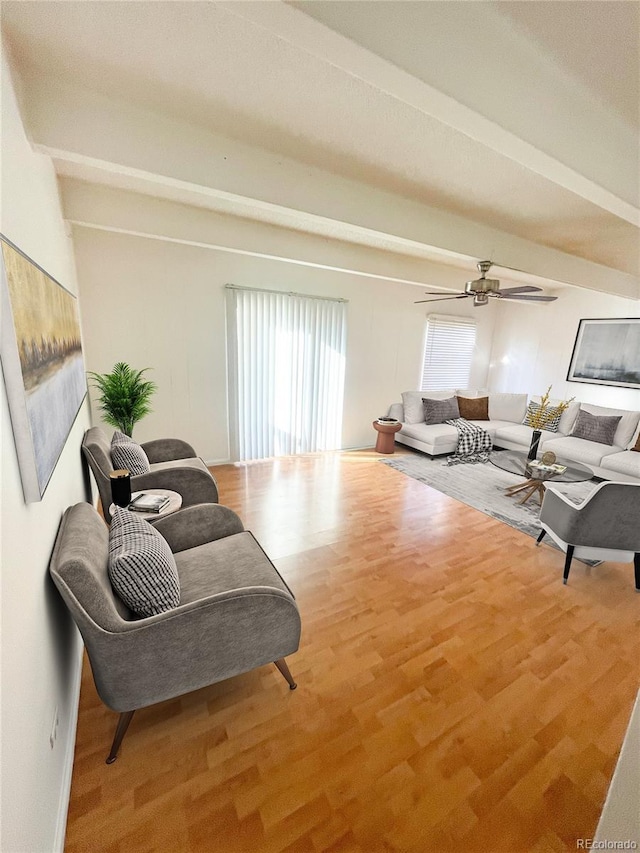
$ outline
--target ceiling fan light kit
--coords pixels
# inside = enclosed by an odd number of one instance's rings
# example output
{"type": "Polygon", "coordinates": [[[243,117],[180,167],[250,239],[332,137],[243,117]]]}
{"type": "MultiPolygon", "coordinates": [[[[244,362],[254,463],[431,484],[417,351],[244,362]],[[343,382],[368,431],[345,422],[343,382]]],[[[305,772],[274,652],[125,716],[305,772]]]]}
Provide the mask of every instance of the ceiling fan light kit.
{"type": "Polygon", "coordinates": [[[418,300],[414,304],[442,301],[450,299],[458,299],[472,296],[474,307],[488,304],[490,297],[512,300],[546,302],[556,301],[557,297],[553,296],[534,296],[528,295],[535,292],[541,292],[541,288],[529,285],[500,289],[500,280],[485,278],[492,265],[492,261],[481,261],[476,264],[480,275],[478,279],[467,281],[463,293],[451,296],[440,296],[440,292],[426,292],[426,295],[437,296],[437,299],[423,300],[418,300]]]}

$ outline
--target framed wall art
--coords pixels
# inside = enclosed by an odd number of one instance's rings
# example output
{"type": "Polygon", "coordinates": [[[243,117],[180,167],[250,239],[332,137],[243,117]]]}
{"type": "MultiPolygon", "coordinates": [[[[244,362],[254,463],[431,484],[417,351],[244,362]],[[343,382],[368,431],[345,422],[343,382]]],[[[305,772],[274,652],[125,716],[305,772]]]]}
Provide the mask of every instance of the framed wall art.
{"type": "Polygon", "coordinates": [[[640,389],[640,318],[604,319],[584,319],[580,320],[567,377],[567,381],[615,386],[640,389]]]}
{"type": "Polygon", "coordinates": [[[25,500],[30,503],[41,500],[87,392],[86,378],[76,297],[68,291],[1,234],[1,339],[0,354],[25,500]]]}

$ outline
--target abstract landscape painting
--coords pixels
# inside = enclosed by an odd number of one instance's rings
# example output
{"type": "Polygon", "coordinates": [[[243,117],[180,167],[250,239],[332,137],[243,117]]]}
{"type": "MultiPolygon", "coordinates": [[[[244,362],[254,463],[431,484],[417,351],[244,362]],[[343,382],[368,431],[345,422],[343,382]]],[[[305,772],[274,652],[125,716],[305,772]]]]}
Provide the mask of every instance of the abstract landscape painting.
{"type": "Polygon", "coordinates": [[[580,321],[567,378],[569,381],[618,386],[630,388],[640,388],[640,317],[614,319],[584,319],[580,321]]]}
{"type": "Polygon", "coordinates": [[[2,258],[2,364],[25,499],[28,503],[41,499],[87,391],[76,298],[6,239],[1,236],[2,258]]]}

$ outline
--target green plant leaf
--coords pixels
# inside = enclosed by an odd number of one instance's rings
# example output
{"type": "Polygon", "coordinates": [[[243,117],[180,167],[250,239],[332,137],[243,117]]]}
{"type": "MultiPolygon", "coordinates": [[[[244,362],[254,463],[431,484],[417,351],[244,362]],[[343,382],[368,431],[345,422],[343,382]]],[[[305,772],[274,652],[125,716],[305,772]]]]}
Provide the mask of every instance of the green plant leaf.
{"type": "Polygon", "coordinates": [[[135,371],[125,362],[115,363],[112,373],[102,374],[89,372],[89,376],[100,393],[98,400],[105,421],[130,437],[136,423],[151,412],[150,399],[157,389],[157,384],[142,377],[150,367],[135,371]]]}

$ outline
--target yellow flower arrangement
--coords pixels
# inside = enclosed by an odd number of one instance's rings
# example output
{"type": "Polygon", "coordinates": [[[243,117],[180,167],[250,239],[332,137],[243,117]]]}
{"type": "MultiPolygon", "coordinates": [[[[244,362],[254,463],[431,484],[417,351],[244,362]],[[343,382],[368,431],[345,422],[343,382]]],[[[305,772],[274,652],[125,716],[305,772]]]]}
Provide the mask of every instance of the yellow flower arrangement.
{"type": "Polygon", "coordinates": [[[529,407],[526,423],[530,426],[537,430],[542,430],[560,414],[561,415],[568,407],[575,397],[553,404],[550,401],[550,394],[552,386],[550,385],[545,393],[541,398],[539,404],[534,404],[536,408],[529,407]]]}

